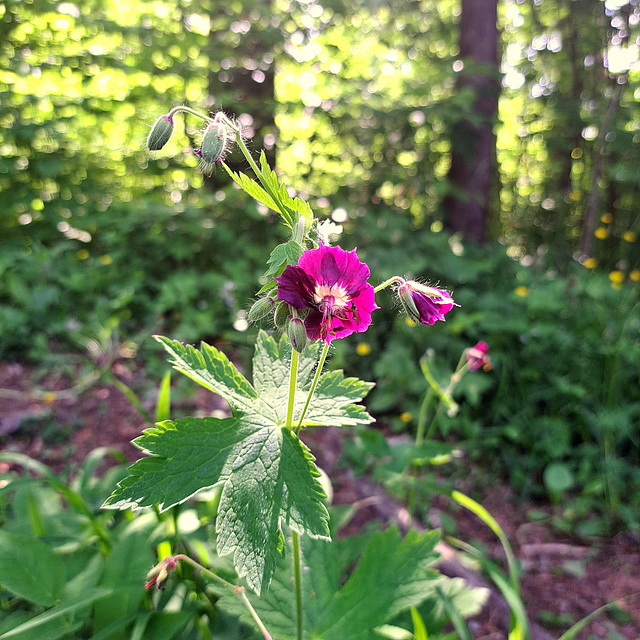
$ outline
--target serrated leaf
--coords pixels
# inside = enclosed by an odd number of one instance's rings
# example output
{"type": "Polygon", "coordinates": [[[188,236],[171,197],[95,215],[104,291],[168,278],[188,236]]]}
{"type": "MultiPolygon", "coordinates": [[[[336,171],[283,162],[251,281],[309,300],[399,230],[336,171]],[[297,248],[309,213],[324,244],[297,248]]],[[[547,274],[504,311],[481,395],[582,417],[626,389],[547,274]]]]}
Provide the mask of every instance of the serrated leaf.
{"type": "Polygon", "coordinates": [[[218,517],[216,521],[218,552],[222,555],[233,554],[234,565],[240,576],[246,576],[251,587],[259,593],[267,586],[275,569],[283,522],[299,532],[318,537],[329,538],[328,517],[323,500],[325,496],[317,479],[318,473],[308,449],[290,430],[275,426],[265,427],[245,422],[240,418],[185,418],[174,422],[168,421],[147,430],[134,443],[154,457],[139,459],[130,469],[130,474],[103,506],[114,508],[141,507],[158,504],[163,511],[189,498],[198,490],[222,484],[222,491],[218,517]]]}
{"type": "MultiPolygon", "coordinates": [[[[318,640],[372,640],[377,637],[374,630],[389,621],[398,614],[420,604],[428,598],[434,596],[439,575],[431,569],[438,556],[434,550],[439,537],[438,532],[429,532],[421,535],[412,530],[403,540],[395,527],[383,533],[377,532],[368,543],[355,569],[345,584],[341,587],[338,566],[338,544],[307,539],[303,540],[304,565],[308,569],[303,575],[305,637],[312,637],[318,640]]],[[[291,568],[283,566],[277,573],[269,593],[262,599],[252,598],[252,604],[272,635],[280,640],[292,640],[295,636],[294,613],[290,604],[292,595],[291,568]]],[[[224,595],[224,605],[238,615],[249,620],[243,607],[231,596],[224,595]]]]}
{"type": "Polygon", "coordinates": [[[246,175],[240,172],[235,172],[230,169],[223,162],[223,165],[235,183],[244,191],[258,202],[266,206],[272,210],[278,213],[278,208],[270,195],[257,183],[246,175]]]}
{"type": "MultiPolygon", "coordinates": [[[[133,442],[149,456],[137,461],[104,506],[111,508],[139,508],[158,504],[163,511],[186,500],[202,489],[221,485],[221,497],[216,527],[219,554],[232,554],[236,570],[259,593],[269,584],[281,552],[282,524],[317,538],[329,538],[328,517],[314,459],[307,448],[285,424],[288,401],[291,354],[291,345],[285,336],[278,343],[262,330],[258,335],[253,363],[253,386],[221,352],[203,343],[199,350],[165,338],[157,337],[170,354],[173,367],[228,401],[233,414],[231,418],[187,418],[159,423],[133,442]]],[[[348,425],[372,422],[362,406],[355,405],[373,386],[345,376],[339,370],[320,375],[318,386],[309,407],[305,424],[348,425]]],[[[294,419],[301,415],[319,358],[319,344],[311,344],[299,357],[294,419]]]]}
{"type": "Polygon", "coordinates": [[[278,245],[273,249],[267,262],[269,266],[264,276],[270,277],[278,275],[282,272],[287,265],[296,265],[305,249],[297,241],[292,240],[278,245]]]}

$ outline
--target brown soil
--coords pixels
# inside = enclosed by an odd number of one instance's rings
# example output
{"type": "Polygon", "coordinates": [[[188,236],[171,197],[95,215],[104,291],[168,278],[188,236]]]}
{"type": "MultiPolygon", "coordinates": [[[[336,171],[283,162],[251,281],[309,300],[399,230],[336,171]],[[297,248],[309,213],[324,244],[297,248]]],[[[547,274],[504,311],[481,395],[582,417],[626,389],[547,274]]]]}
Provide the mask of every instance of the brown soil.
{"type": "MultiPolygon", "coordinates": [[[[558,637],[572,624],[608,602],[640,592],[640,547],[631,536],[621,534],[611,539],[579,539],[555,532],[547,523],[532,523],[527,515],[531,505],[517,504],[506,487],[497,486],[486,493],[481,501],[505,531],[523,568],[521,582],[523,596],[530,619],[548,631],[552,637],[558,637]]],[[[34,383],[34,369],[25,365],[0,363],[0,443],[3,451],[19,451],[47,464],[57,471],[72,467],[96,447],[113,447],[123,452],[130,461],[138,458],[138,451],[130,442],[148,425],[118,388],[97,382],[78,394],[64,392],[71,386],[69,380],[51,373],[34,383]]],[[[632,622],[618,622],[606,613],[601,614],[576,637],[581,639],[636,640],[640,638],[640,596],[619,602],[619,608],[632,617],[632,622]]],[[[484,544],[488,554],[498,562],[502,562],[503,552],[493,534],[470,513],[462,509],[455,510],[444,500],[436,500],[432,513],[435,523],[443,510],[449,512],[456,520],[458,538],[469,541],[476,540],[484,544]]],[[[488,608],[469,624],[474,638],[497,640],[507,637],[494,611],[488,608]]],[[[185,405],[173,408],[191,415],[211,415],[224,409],[224,403],[204,389],[199,389],[185,405]]],[[[361,481],[346,472],[333,479],[337,501],[348,502],[362,499],[361,481]]],[[[324,443],[319,429],[309,443],[315,453],[323,453],[320,464],[332,469],[339,453],[335,438],[324,443]]],[[[136,386],[143,377],[118,364],[112,372],[129,386],[136,386]]],[[[142,402],[151,414],[156,398],[150,393],[142,402]]],[[[545,510],[551,515],[551,507],[536,505],[536,510],[545,510]]],[[[0,462],[0,471],[6,471],[9,465],[0,462]]],[[[462,491],[469,493],[472,488],[463,486],[462,491]]]]}

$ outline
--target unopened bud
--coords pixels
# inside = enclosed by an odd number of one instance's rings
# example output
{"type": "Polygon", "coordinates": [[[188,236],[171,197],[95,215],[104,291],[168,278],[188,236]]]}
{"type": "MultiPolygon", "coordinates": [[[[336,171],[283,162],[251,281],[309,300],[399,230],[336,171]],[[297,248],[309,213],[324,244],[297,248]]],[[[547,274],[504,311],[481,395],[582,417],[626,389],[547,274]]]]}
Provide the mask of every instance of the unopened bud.
{"type": "Polygon", "coordinates": [[[197,151],[197,155],[201,158],[206,165],[212,165],[221,160],[231,144],[231,131],[221,122],[215,121],[207,125],[203,133],[200,149],[197,151]]]}
{"type": "Polygon", "coordinates": [[[308,343],[307,333],[303,322],[299,317],[295,317],[290,320],[287,329],[287,334],[291,342],[293,348],[298,352],[302,352],[308,343]]]}
{"type": "Polygon", "coordinates": [[[420,322],[420,314],[414,301],[409,287],[404,283],[397,289],[398,297],[404,310],[408,317],[415,322],[420,322]]]}
{"type": "Polygon", "coordinates": [[[274,323],[276,327],[281,330],[284,330],[286,325],[290,317],[291,313],[291,308],[285,301],[280,301],[277,305],[274,314],[274,323]]]}
{"type": "Polygon", "coordinates": [[[248,315],[249,322],[254,323],[262,319],[272,311],[275,303],[273,297],[267,296],[259,299],[252,305],[248,315]]]}
{"type": "Polygon", "coordinates": [[[147,140],[146,146],[149,151],[158,151],[162,149],[170,139],[174,129],[174,125],[173,118],[168,115],[161,115],[156,121],[150,131],[147,140]]]}

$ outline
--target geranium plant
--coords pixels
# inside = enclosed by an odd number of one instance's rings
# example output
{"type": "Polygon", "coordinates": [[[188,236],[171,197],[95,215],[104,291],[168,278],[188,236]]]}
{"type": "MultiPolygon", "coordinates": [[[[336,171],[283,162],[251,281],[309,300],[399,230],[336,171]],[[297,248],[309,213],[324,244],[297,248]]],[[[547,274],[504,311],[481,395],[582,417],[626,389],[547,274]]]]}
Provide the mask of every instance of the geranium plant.
{"type": "MultiPolygon", "coordinates": [[[[370,269],[352,252],[330,244],[329,237],[304,200],[291,197],[261,154],[258,165],[246,146],[240,127],[222,112],[210,117],[186,107],[176,107],[156,121],[147,138],[148,150],[160,151],[173,134],[175,116],[181,111],[203,119],[205,127],[197,154],[206,169],[219,163],[245,192],[277,213],[290,231],[290,239],[274,248],[267,262],[266,281],[248,315],[252,321],[270,320],[276,336],[261,330],[257,336],[251,381],[241,374],[224,353],[204,343],[198,349],[157,335],[177,370],[228,401],[231,417],[184,418],[157,423],[134,442],[147,455],[136,462],[104,506],[119,509],[157,506],[162,511],[185,501],[202,489],[221,488],[216,526],[217,554],[230,557],[237,573],[255,593],[264,595],[273,581],[270,595],[251,604],[243,590],[233,588],[265,638],[276,628],[279,637],[364,638],[395,615],[435,594],[437,574],[426,569],[435,559],[436,534],[410,535],[401,541],[398,531],[390,530],[364,551],[357,569],[341,589],[330,552],[331,524],[320,473],[312,455],[299,436],[306,427],[363,425],[374,421],[361,402],[373,385],[335,371],[322,371],[332,342],[367,330],[376,309],[375,293],[393,285],[402,306],[414,321],[429,325],[444,318],[455,304],[448,292],[397,276],[375,287],[370,282],[370,269]],[[230,170],[223,159],[235,142],[239,146],[257,179],[230,170]],[[281,558],[291,558],[294,596],[290,612],[282,611],[283,590],[289,589],[290,577],[283,577],[281,558]],[[313,571],[303,576],[303,565],[313,571]]],[[[182,555],[163,559],[148,575],[148,586],[161,584],[181,560],[194,561],[182,555]]]]}

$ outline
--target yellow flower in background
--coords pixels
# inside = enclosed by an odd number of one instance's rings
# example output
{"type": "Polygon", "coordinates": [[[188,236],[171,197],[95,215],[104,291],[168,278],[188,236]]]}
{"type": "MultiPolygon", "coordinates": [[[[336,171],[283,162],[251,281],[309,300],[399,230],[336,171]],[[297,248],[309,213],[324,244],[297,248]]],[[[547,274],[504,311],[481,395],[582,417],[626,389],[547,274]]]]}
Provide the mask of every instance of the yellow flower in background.
{"type": "Polygon", "coordinates": [[[51,392],[47,392],[43,394],[42,398],[45,403],[52,403],[56,398],[56,397],[55,393],[51,392]]]}
{"type": "Polygon", "coordinates": [[[614,219],[613,215],[610,213],[605,213],[600,218],[603,223],[608,224],[612,223],[614,219]]]}
{"type": "Polygon", "coordinates": [[[403,412],[400,416],[400,420],[405,424],[411,421],[413,415],[409,412],[403,412]]]}
{"type": "Polygon", "coordinates": [[[640,270],[634,270],[629,273],[629,279],[635,282],[639,282],[640,280],[640,270]]]}
{"type": "Polygon", "coordinates": [[[416,327],[417,325],[417,323],[409,317],[407,316],[405,316],[405,323],[410,327],[416,327]]]}
{"type": "Polygon", "coordinates": [[[356,353],[360,356],[366,356],[370,354],[371,352],[371,346],[367,343],[362,342],[357,344],[356,349],[356,353]]]}
{"type": "Polygon", "coordinates": [[[580,191],[575,190],[570,192],[569,197],[571,201],[580,201],[582,197],[582,195],[580,191]]]}
{"type": "Polygon", "coordinates": [[[630,243],[635,242],[637,237],[635,232],[631,231],[626,231],[622,236],[623,240],[630,243]]]}
{"type": "Polygon", "coordinates": [[[528,287],[524,286],[520,286],[515,289],[515,294],[521,297],[525,297],[528,295],[529,291],[528,287]]]}
{"type": "Polygon", "coordinates": [[[609,232],[606,228],[602,227],[598,227],[595,231],[594,234],[596,238],[601,239],[605,239],[609,236],[609,232]]]}
{"type": "Polygon", "coordinates": [[[99,257],[99,262],[103,265],[108,265],[112,263],[113,261],[110,255],[104,255],[99,257]]]}
{"type": "Polygon", "coordinates": [[[90,252],[85,249],[82,249],[77,252],[77,256],[79,260],[85,260],[89,257],[89,253],[90,252]]]}
{"type": "Polygon", "coordinates": [[[609,273],[609,278],[613,285],[619,285],[624,281],[625,277],[623,272],[617,270],[609,273]]]}
{"type": "Polygon", "coordinates": [[[596,259],[594,258],[588,258],[584,261],[583,266],[588,269],[592,269],[596,267],[598,263],[596,259]]]}

